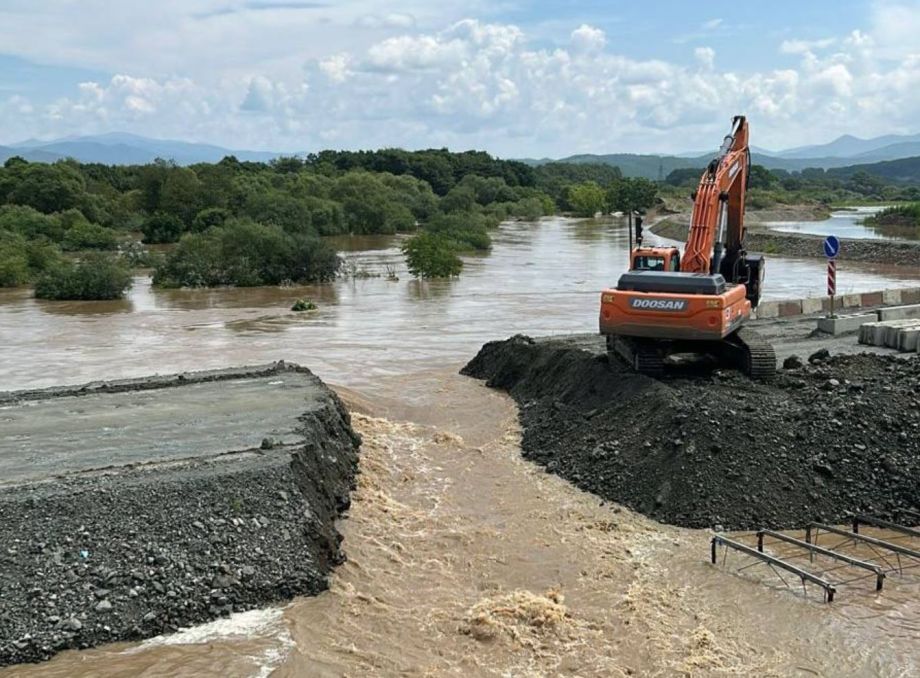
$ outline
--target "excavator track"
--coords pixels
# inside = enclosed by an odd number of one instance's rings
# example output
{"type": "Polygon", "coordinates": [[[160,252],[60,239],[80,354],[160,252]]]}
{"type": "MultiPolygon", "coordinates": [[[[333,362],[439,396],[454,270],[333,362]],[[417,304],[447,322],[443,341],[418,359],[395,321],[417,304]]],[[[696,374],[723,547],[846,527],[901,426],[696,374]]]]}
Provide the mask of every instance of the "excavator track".
{"type": "Polygon", "coordinates": [[[768,378],[774,375],[776,371],[776,356],[773,346],[754,331],[746,326],[735,332],[736,343],[742,351],[740,368],[751,378],[755,380],[768,378]]]}
{"type": "Polygon", "coordinates": [[[665,372],[664,358],[658,345],[654,342],[644,341],[622,336],[608,335],[607,340],[608,355],[619,359],[640,374],[656,378],[662,377],[665,372]]]}
{"type": "Polygon", "coordinates": [[[664,359],[657,347],[648,344],[640,343],[635,347],[634,362],[634,366],[636,371],[647,376],[658,378],[663,376],[665,371],[664,359]]]}
{"type": "Polygon", "coordinates": [[[607,354],[621,361],[638,373],[658,379],[666,374],[666,357],[675,352],[705,354],[714,357],[721,366],[739,370],[754,380],[768,379],[776,373],[776,357],[772,345],[750,328],[743,327],[721,341],[711,342],[686,342],[682,344],[607,334],[607,354]]]}

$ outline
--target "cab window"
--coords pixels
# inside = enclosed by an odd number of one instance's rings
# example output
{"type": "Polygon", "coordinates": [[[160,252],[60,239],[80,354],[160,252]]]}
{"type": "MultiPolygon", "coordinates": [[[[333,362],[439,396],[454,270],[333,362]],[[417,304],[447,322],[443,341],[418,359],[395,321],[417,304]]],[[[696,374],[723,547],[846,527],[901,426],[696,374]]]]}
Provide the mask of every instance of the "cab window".
{"type": "Polygon", "coordinates": [[[646,256],[639,256],[635,258],[635,269],[638,270],[665,271],[664,259],[662,257],[646,256]]]}
{"type": "Polygon", "coordinates": [[[679,256],[673,254],[670,258],[670,266],[669,270],[674,272],[679,271],[680,262],[679,261],[679,256]]]}

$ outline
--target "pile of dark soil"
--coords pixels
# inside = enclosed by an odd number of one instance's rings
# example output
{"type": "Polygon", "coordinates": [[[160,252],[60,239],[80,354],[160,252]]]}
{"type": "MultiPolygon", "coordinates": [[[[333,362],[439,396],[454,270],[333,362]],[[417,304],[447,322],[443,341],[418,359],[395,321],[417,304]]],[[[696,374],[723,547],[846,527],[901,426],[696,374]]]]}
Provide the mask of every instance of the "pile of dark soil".
{"type": "MultiPolygon", "coordinates": [[[[302,442],[294,446],[221,455],[199,460],[111,468],[0,488],[0,665],[40,660],[66,648],[85,648],[109,642],[150,637],[227,615],[325,590],[329,571],[343,559],[335,522],[348,505],[357,469],[359,437],[352,430],[348,413],[335,394],[314,377],[323,404],[298,418],[302,442]]],[[[267,370],[242,370],[219,377],[274,374],[289,370],[310,374],[302,367],[280,365],[267,370]]],[[[110,386],[117,392],[128,382],[118,382],[110,386]]],[[[199,379],[208,380],[214,376],[204,372],[199,379]]],[[[137,380],[140,389],[150,380],[137,380]]]]}
{"type": "Polygon", "coordinates": [[[489,386],[508,390],[520,405],[524,455],[586,490],[668,523],[697,528],[720,526],[725,529],[793,528],[813,520],[840,522],[855,511],[896,519],[900,510],[920,506],[920,360],[866,354],[829,357],[782,371],[771,383],[756,383],[733,371],[656,380],[633,373],[618,361],[563,339],[537,341],[519,335],[507,340],[486,344],[461,373],[488,380],[489,386]]]}

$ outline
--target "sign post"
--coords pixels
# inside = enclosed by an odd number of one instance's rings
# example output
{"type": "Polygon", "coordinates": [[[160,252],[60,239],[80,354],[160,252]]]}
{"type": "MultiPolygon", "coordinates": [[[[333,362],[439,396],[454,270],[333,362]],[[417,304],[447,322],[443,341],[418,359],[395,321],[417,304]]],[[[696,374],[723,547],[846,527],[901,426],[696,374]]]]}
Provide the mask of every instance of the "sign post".
{"type": "Polygon", "coordinates": [[[824,241],[823,246],[825,255],[828,259],[827,266],[827,293],[830,298],[829,317],[834,319],[835,315],[834,311],[836,290],[836,258],[839,253],[840,247],[839,239],[833,235],[829,235],[824,241]]]}

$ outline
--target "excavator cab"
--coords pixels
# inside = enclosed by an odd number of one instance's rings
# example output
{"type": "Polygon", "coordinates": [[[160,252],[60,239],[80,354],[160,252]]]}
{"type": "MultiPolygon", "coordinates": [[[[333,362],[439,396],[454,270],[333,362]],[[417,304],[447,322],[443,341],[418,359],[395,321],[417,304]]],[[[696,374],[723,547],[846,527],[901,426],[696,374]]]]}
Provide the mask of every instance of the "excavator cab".
{"type": "Polygon", "coordinates": [[[680,267],[680,251],[675,247],[660,248],[644,247],[639,247],[632,250],[630,270],[669,271],[678,271],[680,267]]]}

